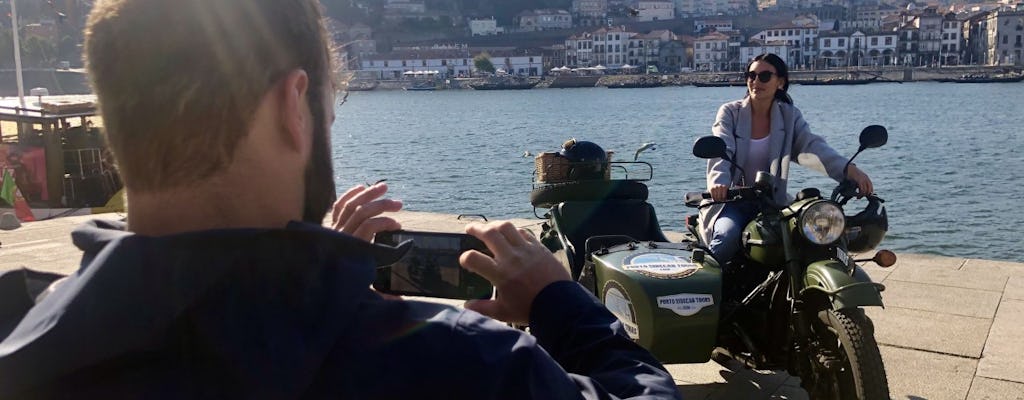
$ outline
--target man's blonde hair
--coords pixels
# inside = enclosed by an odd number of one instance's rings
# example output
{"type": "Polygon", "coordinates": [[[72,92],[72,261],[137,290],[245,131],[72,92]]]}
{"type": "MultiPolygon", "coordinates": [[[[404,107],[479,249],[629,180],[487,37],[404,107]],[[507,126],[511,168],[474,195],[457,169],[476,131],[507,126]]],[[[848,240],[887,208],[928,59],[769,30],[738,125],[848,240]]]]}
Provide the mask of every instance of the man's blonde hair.
{"type": "Polygon", "coordinates": [[[246,135],[261,97],[285,74],[294,69],[305,69],[310,79],[308,98],[316,123],[324,123],[325,80],[331,79],[334,73],[329,41],[318,0],[99,0],[94,6],[86,27],[85,52],[90,81],[97,96],[104,123],[106,137],[127,187],[139,191],[165,190],[212,176],[231,162],[238,142],[246,135]]]}

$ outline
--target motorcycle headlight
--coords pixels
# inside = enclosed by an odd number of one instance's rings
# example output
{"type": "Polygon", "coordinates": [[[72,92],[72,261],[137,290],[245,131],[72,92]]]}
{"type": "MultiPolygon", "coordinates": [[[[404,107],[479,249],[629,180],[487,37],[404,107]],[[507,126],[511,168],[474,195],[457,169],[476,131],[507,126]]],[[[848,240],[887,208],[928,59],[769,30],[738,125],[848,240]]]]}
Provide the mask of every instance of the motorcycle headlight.
{"type": "Polygon", "coordinates": [[[811,242],[820,245],[826,245],[831,244],[839,239],[845,228],[845,217],[840,207],[834,203],[826,201],[822,201],[814,204],[807,208],[800,217],[799,225],[804,236],[811,242]]]}

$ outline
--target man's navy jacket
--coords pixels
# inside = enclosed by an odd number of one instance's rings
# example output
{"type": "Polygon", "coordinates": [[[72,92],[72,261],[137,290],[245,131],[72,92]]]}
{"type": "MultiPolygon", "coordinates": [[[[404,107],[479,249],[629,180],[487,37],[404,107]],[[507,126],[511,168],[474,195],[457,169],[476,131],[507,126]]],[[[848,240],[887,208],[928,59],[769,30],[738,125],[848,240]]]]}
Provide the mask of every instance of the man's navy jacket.
{"type": "Polygon", "coordinates": [[[72,233],[74,242],[84,253],[80,269],[36,304],[34,294],[57,276],[24,270],[7,271],[0,278],[0,399],[53,397],[92,398],[383,398],[552,399],[637,397],[677,399],[680,395],[672,379],[657,360],[626,337],[617,319],[575,282],[549,284],[536,298],[530,315],[532,336],[468,310],[431,303],[383,298],[370,289],[377,264],[396,257],[394,248],[374,245],[315,225],[292,223],[285,229],[219,230],[149,238],[124,231],[123,222],[93,221],[72,233]]]}

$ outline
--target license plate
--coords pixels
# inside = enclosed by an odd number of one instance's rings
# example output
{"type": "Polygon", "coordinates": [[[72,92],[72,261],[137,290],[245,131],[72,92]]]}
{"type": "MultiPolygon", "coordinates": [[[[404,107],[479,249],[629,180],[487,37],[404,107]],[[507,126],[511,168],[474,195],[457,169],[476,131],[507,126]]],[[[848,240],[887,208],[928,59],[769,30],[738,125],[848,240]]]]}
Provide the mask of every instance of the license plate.
{"type": "Polygon", "coordinates": [[[850,266],[850,259],[848,254],[841,248],[836,247],[836,255],[837,259],[845,265],[850,266]]]}

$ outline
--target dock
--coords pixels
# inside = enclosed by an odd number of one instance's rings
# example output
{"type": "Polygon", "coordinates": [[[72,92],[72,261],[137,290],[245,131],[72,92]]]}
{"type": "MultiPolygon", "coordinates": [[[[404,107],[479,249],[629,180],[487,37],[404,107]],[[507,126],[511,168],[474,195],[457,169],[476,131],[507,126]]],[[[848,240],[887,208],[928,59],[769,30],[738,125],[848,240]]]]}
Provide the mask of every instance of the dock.
{"type": "MultiPolygon", "coordinates": [[[[994,399],[1024,400],[1024,263],[1007,262],[916,254],[898,254],[900,260],[893,266],[885,269],[872,265],[864,266],[874,280],[887,286],[882,295],[886,308],[868,308],[867,313],[874,323],[893,399],[959,400],[994,399]]],[[[807,399],[807,393],[799,387],[799,379],[782,372],[749,370],[737,364],[720,365],[710,362],[702,364],[667,364],[685,399],[807,399]]],[[[71,244],[70,232],[75,226],[89,219],[120,219],[121,213],[60,218],[28,223],[13,231],[0,231],[0,269],[26,268],[69,274],[77,269],[81,252],[71,244]]],[[[453,215],[405,211],[394,214],[406,229],[461,232],[469,221],[459,220],[453,215]]],[[[540,234],[541,219],[514,219],[513,224],[540,234]]],[[[678,240],[679,234],[668,232],[669,239],[678,240]]]]}

